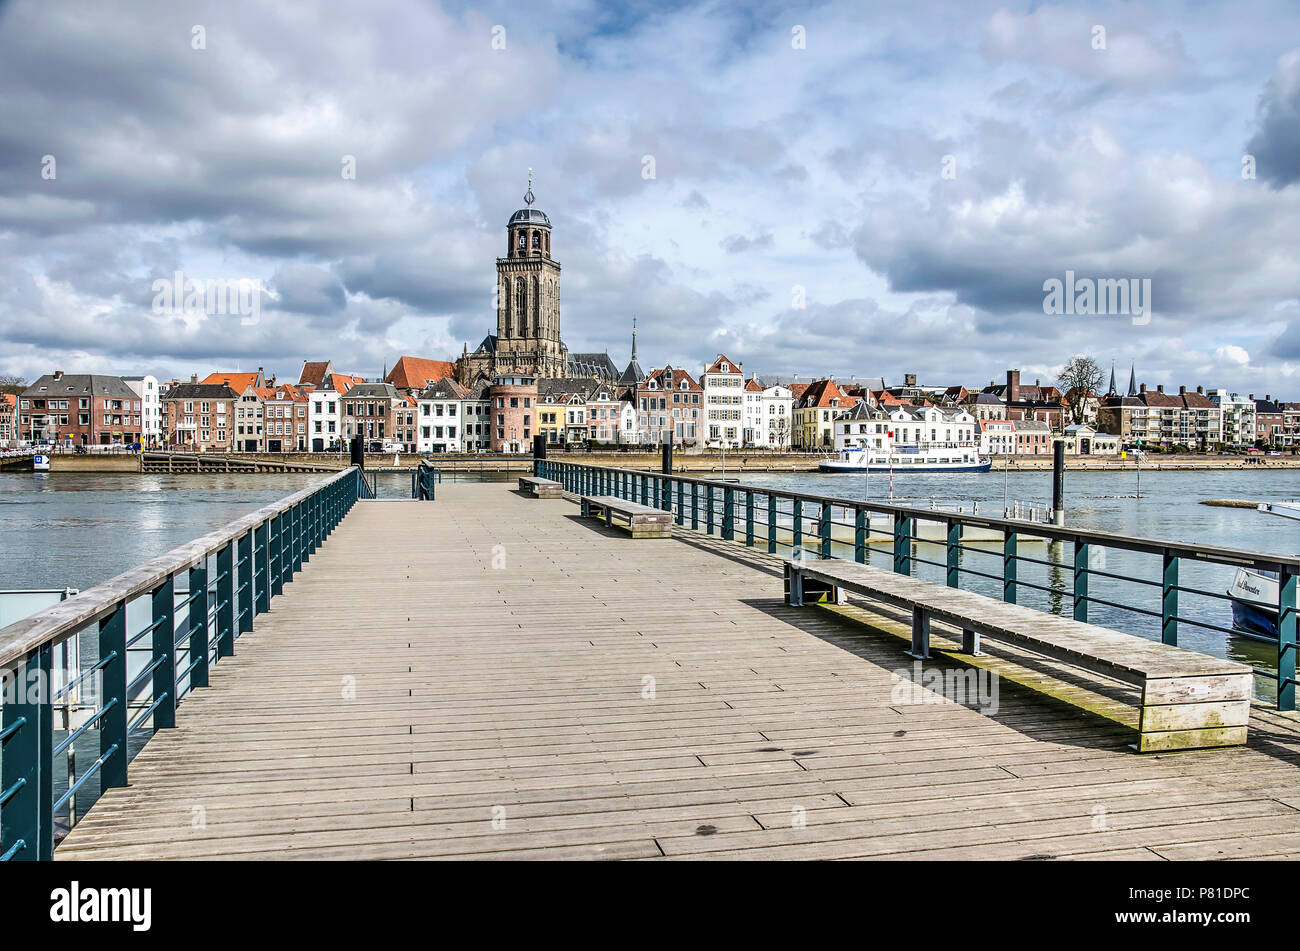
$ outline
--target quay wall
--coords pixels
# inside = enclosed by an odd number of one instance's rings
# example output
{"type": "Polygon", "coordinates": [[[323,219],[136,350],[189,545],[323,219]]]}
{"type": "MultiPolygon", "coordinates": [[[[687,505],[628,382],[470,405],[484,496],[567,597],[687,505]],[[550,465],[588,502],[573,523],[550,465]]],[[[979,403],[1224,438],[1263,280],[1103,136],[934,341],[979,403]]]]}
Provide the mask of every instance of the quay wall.
{"type": "MultiPolygon", "coordinates": [[[[194,465],[181,461],[195,459],[190,454],[177,455],[171,471],[337,471],[347,467],[348,458],[335,453],[200,453],[194,465]]],[[[395,461],[392,453],[366,453],[366,465],[369,470],[414,469],[424,457],[446,472],[514,473],[528,471],[531,467],[525,456],[496,454],[452,455],[399,454],[395,461]]],[[[1148,455],[1140,465],[1146,471],[1300,469],[1300,456],[1258,456],[1148,455]]],[[[725,472],[815,472],[823,455],[808,453],[727,452],[725,462],[725,472]]],[[[101,472],[141,472],[141,455],[132,453],[79,455],[59,453],[51,456],[52,471],[101,472]]],[[[550,452],[551,460],[658,471],[662,460],[658,453],[585,452],[550,452]]],[[[718,451],[679,451],[674,454],[674,471],[682,473],[721,474],[724,460],[718,451]]],[[[1068,471],[1134,471],[1139,463],[1132,456],[1122,459],[1115,456],[1070,456],[1065,459],[1068,471]]],[[[1031,457],[992,457],[993,471],[1050,471],[1052,464],[1050,455],[1031,457]]],[[[14,459],[4,466],[6,471],[31,469],[31,461],[14,459]]],[[[158,465],[160,454],[150,453],[149,471],[169,471],[167,464],[158,465]]]]}

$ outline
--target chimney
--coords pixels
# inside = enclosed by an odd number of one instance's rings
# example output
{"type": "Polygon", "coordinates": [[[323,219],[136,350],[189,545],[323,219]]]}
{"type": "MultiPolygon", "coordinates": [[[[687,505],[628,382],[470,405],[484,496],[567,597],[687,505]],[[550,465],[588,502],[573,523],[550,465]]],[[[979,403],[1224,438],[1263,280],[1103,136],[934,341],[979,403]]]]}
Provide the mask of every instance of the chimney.
{"type": "Polygon", "coordinates": [[[1204,396],[1204,390],[1203,385],[1198,385],[1196,388],[1196,393],[1204,396]]]}
{"type": "Polygon", "coordinates": [[[904,379],[904,385],[910,387],[916,386],[917,380],[917,373],[906,373],[904,379]]]}
{"type": "Polygon", "coordinates": [[[1139,392],[1141,395],[1145,395],[1147,388],[1146,384],[1145,383],[1141,384],[1140,383],[1139,392]]]}
{"type": "Polygon", "coordinates": [[[1265,397],[1265,401],[1270,402],[1271,402],[1271,394],[1266,393],[1265,397]]]}
{"type": "Polygon", "coordinates": [[[1185,385],[1180,385],[1179,392],[1180,396],[1185,396],[1187,392],[1187,389],[1185,385]]]}
{"type": "Polygon", "coordinates": [[[1163,384],[1159,384],[1157,387],[1157,392],[1163,394],[1164,390],[1163,384]]]}
{"type": "Polygon", "coordinates": [[[1020,371],[1016,369],[1007,371],[1007,386],[1006,401],[1010,403],[1020,402],[1020,371]]]}
{"type": "Polygon", "coordinates": [[[191,378],[191,383],[193,384],[197,384],[197,375],[196,373],[192,373],[191,378]]]}
{"type": "Polygon", "coordinates": [[[61,380],[64,375],[64,371],[60,370],[56,370],[53,375],[53,380],[57,382],[57,381],[61,380]]]}
{"type": "Polygon", "coordinates": [[[1249,397],[1248,397],[1252,402],[1255,398],[1254,394],[1249,394],[1249,397]]]}

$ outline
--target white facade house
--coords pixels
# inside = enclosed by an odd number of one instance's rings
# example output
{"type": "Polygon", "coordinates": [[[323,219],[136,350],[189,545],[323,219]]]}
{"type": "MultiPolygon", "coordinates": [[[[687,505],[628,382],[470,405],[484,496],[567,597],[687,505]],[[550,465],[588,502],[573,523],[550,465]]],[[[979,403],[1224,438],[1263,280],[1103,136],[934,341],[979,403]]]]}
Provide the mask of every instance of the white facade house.
{"type": "Polygon", "coordinates": [[[893,432],[892,439],[895,446],[917,447],[918,449],[975,447],[979,441],[977,420],[969,412],[960,408],[944,408],[932,406],[914,406],[905,404],[892,407],[887,414],[893,432]]]}
{"type": "Polygon", "coordinates": [[[713,447],[740,448],[744,443],[744,408],[745,384],[742,366],[731,361],[720,353],[714,363],[704,370],[701,382],[703,390],[705,410],[704,429],[704,444],[713,447]]]}
{"type": "Polygon", "coordinates": [[[638,429],[638,416],[636,404],[632,401],[622,400],[619,406],[618,429],[618,443],[629,445],[637,444],[642,441],[638,429]]]}
{"type": "Polygon", "coordinates": [[[163,424],[160,387],[158,380],[152,375],[122,377],[123,381],[140,399],[142,441],[146,446],[155,445],[162,440],[163,424]]]}
{"type": "Polygon", "coordinates": [[[1237,448],[1248,448],[1254,446],[1256,437],[1256,408],[1254,399],[1242,397],[1225,389],[1212,389],[1206,395],[1221,409],[1222,445],[1237,448]]]}
{"type": "Polygon", "coordinates": [[[979,453],[986,457],[996,455],[1013,455],[1016,451],[1016,425],[1014,421],[997,418],[980,419],[979,453]]]}
{"type": "Polygon", "coordinates": [[[861,400],[851,409],[836,416],[832,422],[833,446],[837,453],[849,449],[877,449],[887,452],[893,449],[892,426],[884,412],[861,400]]]}
{"type": "Polygon", "coordinates": [[[327,375],[325,388],[309,391],[307,448],[313,452],[330,451],[337,443],[343,440],[341,394],[333,389],[327,375]]]}
{"type": "Polygon", "coordinates": [[[745,446],[767,447],[778,449],[790,448],[792,438],[794,397],[789,387],[777,385],[765,387],[757,381],[756,376],[745,382],[743,412],[743,442],[745,446]]]}
{"type": "Polygon", "coordinates": [[[430,385],[418,398],[417,433],[416,449],[421,453],[454,453],[463,451],[466,443],[466,419],[475,415],[467,412],[471,400],[469,391],[448,377],[430,385]]]}

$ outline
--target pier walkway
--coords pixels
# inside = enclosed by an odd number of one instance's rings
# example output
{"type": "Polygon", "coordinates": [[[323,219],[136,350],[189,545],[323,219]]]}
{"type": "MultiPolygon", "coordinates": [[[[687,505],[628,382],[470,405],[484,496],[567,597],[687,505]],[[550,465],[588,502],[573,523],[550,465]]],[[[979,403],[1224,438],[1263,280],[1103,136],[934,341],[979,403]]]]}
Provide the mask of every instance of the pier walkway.
{"type": "MultiPolygon", "coordinates": [[[[952,703],[923,702],[894,672],[910,673],[905,622],[854,607],[843,610],[872,625],[855,624],[826,608],[798,610],[785,607],[777,558],[675,526],[672,539],[636,539],[580,517],[576,504],[525,498],[510,483],[440,485],[436,502],[359,502],[211,675],[211,686],[191,693],[172,729],[158,732],[131,765],[130,787],[109,789],[57,849],[56,859],[721,858],[1060,858],[1187,859],[1300,855],[1300,733],[1293,718],[1257,706],[1248,747],[1141,757],[1127,749],[1132,731],[1104,717],[1042,696],[1029,673],[1021,685],[1002,680],[996,714],[952,703]]],[[[937,654],[931,665],[959,665],[937,654]]]]}

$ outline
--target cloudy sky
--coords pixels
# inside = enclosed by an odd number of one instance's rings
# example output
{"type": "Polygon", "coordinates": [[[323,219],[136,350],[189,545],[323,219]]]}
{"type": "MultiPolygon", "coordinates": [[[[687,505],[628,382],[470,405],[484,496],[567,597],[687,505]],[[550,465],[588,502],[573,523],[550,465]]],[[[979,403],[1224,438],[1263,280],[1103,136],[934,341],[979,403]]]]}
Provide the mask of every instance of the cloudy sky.
{"type": "Polygon", "coordinates": [[[533,167],[537,205],[550,215],[562,278],[562,331],[571,350],[607,350],[622,364],[636,314],[642,365],[699,366],[721,350],[759,373],[875,377],[983,384],[1014,366],[1045,380],[1078,351],[1154,385],[1200,384],[1300,398],[1300,9],[1295,2],[1064,4],[953,2],[785,4],[591,2],[468,4],[413,0],[218,3],[0,0],[0,372],[32,377],[53,369],[176,376],[258,366],[295,378],[303,360],[333,358],[338,369],[376,376],[402,352],[449,359],[494,329],[494,261],[533,167]],[[1151,280],[1151,318],[1044,314],[1044,281],[1077,276],[1151,280]],[[260,321],[155,308],[155,282],[182,271],[186,278],[259,281],[263,288],[260,321]]]}

